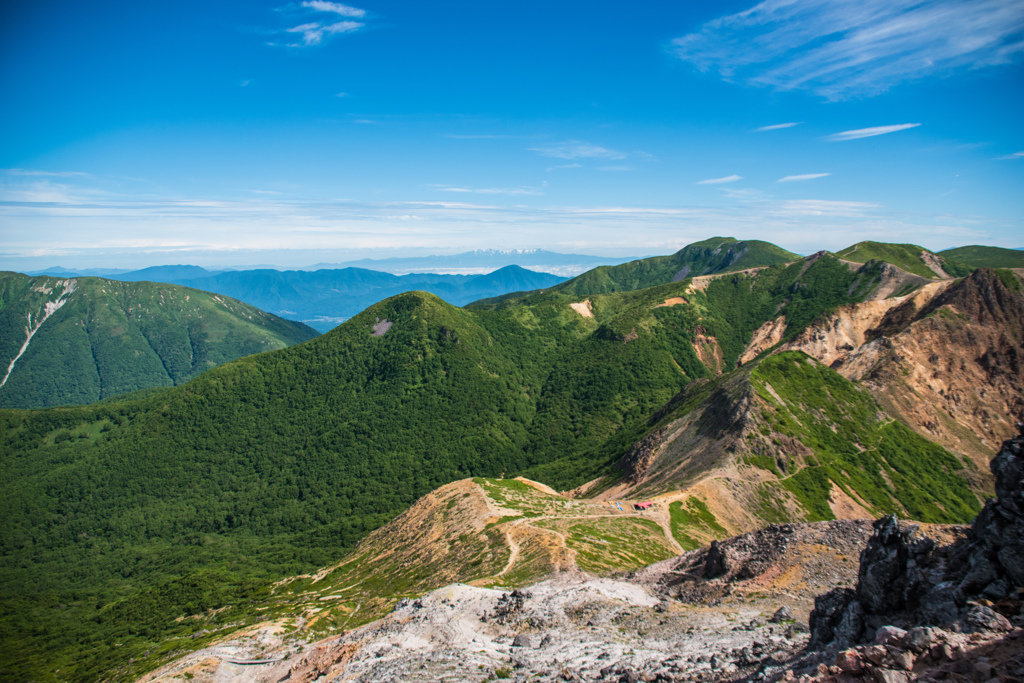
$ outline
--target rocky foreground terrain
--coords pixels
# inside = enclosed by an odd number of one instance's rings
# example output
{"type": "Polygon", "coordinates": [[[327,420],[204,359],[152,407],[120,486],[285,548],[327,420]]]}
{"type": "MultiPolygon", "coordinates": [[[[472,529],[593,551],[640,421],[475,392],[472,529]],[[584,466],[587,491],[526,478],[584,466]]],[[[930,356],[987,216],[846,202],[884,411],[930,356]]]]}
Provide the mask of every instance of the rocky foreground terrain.
{"type": "Polygon", "coordinates": [[[291,639],[274,623],[265,623],[181,659],[145,677],[144,681],[435,681],[531,680],[554,681],[802,681],[902,683],[917,679],[1011,683],[1024,677],[1024,489],[1024,436],[1007,441],[991,465],[999,499],[990,500],[971,527],[904,524],[895,518],[775,525],[691,551],[615,580],[566,571],[522,590],[500,590],[453,584],[399,604],[391,615],[362,627],[314,643],[291,639]]]}

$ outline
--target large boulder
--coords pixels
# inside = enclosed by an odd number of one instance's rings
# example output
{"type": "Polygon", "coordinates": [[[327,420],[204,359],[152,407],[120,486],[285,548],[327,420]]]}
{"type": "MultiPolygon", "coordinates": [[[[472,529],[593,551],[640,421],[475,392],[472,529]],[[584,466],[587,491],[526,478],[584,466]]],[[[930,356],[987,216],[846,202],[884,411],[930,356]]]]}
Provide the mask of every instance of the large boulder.
{"type": "Polygon", "coordinates": [[[893,514],[874,522],[874,532],[861,554],[857,590],[840,588],[818,598],[810,617],[811,634],[810,648],[815,649],[834,643],[840,650],[872,637],[875,629],[884,624],[952,626],[961,631],[1004,630],[1010,622],[990,608],[969,603],[977,598],[997,600],[1016,593],[1024,584],[1024,441],[1023,435],[1006,441],[990,466],[995,477],[997,498],[988,500],[974,522],[966,539],[939,549],[933,540],[921,535],[918,525],[901,523],[893,514]]]}

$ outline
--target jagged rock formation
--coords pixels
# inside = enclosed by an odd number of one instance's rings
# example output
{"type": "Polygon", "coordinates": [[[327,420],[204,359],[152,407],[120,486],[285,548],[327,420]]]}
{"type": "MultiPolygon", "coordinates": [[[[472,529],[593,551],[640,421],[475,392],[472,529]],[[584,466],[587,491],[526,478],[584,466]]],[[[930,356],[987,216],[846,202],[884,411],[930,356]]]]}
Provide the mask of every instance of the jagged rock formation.
{"type": "Polygon", "coordinates": [[[903,525],[893,515],[874,522],[874,533],[861,555],[857,589],[837,588],[818,598],[810,618],[810,650],[825,648],[825,659],[839,649],[832,666],[821,663],[813,674],[800,677],[802,681],[852,681],[869,676],[879,683],[906,683],[912,680],[953,680],[997,681],[1019,680],[1024,671],[1024,602],[1024,460],[1024,435],[1006,441],[990,467],[996,479],[997,499],[989,500],[964,539],[941,548],[915,525],[903,525]]]}
{"type": "Polygon", "coordinates": [[[874,533],[862,554],[856,590],[840,588],[820,597],[811,616],[812,646],[823,646],[832,642],[843,647],[872,638],[877,630],[887,625],[910,627],[918,625],[955,627],[959,630],[969,630],[985,623],[999,623],[989,606],[972,600],[998,601],[1016,598],[1024,583],[1024,462],[1021,456],[1024,435],[1007,441],[990,466],[996,479],[997,499],[989,500],[975,520],[967,539],[943,548],[937,548],[935,541],[919,533],[919,526],[902,524],[892,515],[874,522],[874,533]]]}

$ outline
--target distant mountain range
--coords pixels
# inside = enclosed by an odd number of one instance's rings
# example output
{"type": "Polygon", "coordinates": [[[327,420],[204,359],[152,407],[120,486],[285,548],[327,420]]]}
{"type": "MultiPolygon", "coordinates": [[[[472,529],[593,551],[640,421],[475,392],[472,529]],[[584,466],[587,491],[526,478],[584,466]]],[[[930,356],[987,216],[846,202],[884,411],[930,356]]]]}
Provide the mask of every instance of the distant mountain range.
{"type": "Polygon", "coordinates": [[[209,277],[225,271],[268,270],[296,270],[307,271],[361,268],[401,275],[417,273],[480,275],[511,265],[517,265],[527,269],[571,277],[601,265],[615,265],[642,258],[634,256],[622,257],[606,257],[576,254],[565,254],[538,249],[528,250],[477,250],[450,255],[433,255],[376,259],[369,258],[335,263],[320,263],[305,267],[289,269],[272,265],[228,266],[209,268],[194,266],[154,266],[139,270],[108,268],[72,269],[59,266],[27,272],[31,275],[48,275],[64,277],[91,276],[105,277],[114,276],[124,280],[147,280],[162,281],[170,277],[209,277]],[[190,274],[174,270],[180,268],[194,269],[190,274]]]}
{"type": "Polygon", "coordinates": [[[457,307],[479,299],[530,290],[544,289],[563,282],[565,278],[510,265],[484,275],[412,274],[399,276],[384,272],[359,268],[278,271],[269,269],[213,273],[197,266],[176,265],[155,267],[109,276],[115,280],[165,282],[229,296],[288,319],[301,321],[322,332],[326,332],[370,305],[394,295],[411,291],[429,291],[457,307]]]}
{"type": "Polygon", "coordinates": [[[372,259],[363,259],[336,264],[317,264],[310,269],[353,267],[384,271],[399,275],[421,272],[456,274],[477,274],[511,265],[516,265],[529,269],[571,277],[599,266],[614,265],[636,260],[642,257],[604,257],[575,254],[564,254],[537,249],[533,250],[478,250],[451,255],[434,255],[419,257],[372,259]]]}

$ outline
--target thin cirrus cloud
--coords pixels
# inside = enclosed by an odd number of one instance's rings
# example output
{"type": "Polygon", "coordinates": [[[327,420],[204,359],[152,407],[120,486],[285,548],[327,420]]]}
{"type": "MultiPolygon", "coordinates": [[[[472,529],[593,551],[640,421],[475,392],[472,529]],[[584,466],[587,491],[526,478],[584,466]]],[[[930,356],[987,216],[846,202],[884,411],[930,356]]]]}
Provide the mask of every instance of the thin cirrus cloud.
{"type": "MultiPolygon", "coordinates": [[[[302,43],[288,43],[287,47],[308,47],[318,45],[331,36],[355,32],[366,25],[361,22],[349,20],[327,22],[313,21],[300,24],[290,28],[284,29],[285,32],[302,34],[302,43]]],[[[365,10],[338,3],[321,0],[309,0],[301,3],[301,7],[317,12],[328,13],[351,18],[361,18],[365,16],[365,10]]]]}
{"type": "Polygon", "coordinates": [[[360,18],[366,15],[365,10],[338,3],[321,0],[309,0],[302,2],[302,7],[315,10],[315,11],[336,13],[342,16],[360,18]]]}
{"type": "Polygon", "coordinates": [[[1020,151],[1014,153],[1002,156],[997,158],[999,160],[1012,160],[1024,158],[1024,151],[1020,151]]]}
{"type": "Polygon", "coordinates": [[[791,128],[800,125],[804,122],[789,122],[785,123],[763,126],[758,128],[753,131],[755,132],[763,132],[791,128]]]}
{"type": "Polygon", "coordinates": [[[738,181],[743,179],[743,177],[736,174],[719,178],[702,180],[697,183],[701,185],[718,184],[723,184],[738,181]]]}
{"type": "Polygon", "coordinates": [[[531,187],[503,188],[476,188],[453,186],[435,186],[438,191],[448,192],[467,193],[494,195],[543,195],[541,188],[531,187]]]}
{"type": "Polygon", "coordinates": [[[811,180],[829,176],[832,174],[828,173],[816,173],[814,174],[805,174],[791,175],[781,178],[776,182],[780,183],[795,182],[811,180]]]}
{"type": "Polygon", "coordinates": [[[306,47],[321,44],[325,36],[354,32],[363,27],[364,23],[349,21],[343,21],[325,25],[315,22],[309,23],[286,29],[290,33],[302,33],[303,40],[302,44],[290,44],[289,47],[306,47]]]}
{"type": "Polygon", "coordinates": [[[575,141],[570,141],[546,147],[534,147],[528,149],[542,156],[569,160],[584,159],[624,159],[629,155],[619,151],[588,143],[575,141]]]}
{"type": "Polygon", "coordinates": [[[1014,0],[766,0],[746,10],[712,20],[693,33],[675,39],[671,45],[675,55],[704,72],[717,72],[726,80],[776,88],[810,90],[832,101],[881,93],[905,81],[956,71],[1008,64],[1018,60],[1024,51],[1024,3],[1014,0]]]}
{"type": "Polygon", "coordinates": [[[844,141],[864,138],[893,133],[917,127],[921,125],[920,123],[907,123],[901,124],[873,127],[851,130],[833,134],[825,138],[830,141],[844,141]]]}

